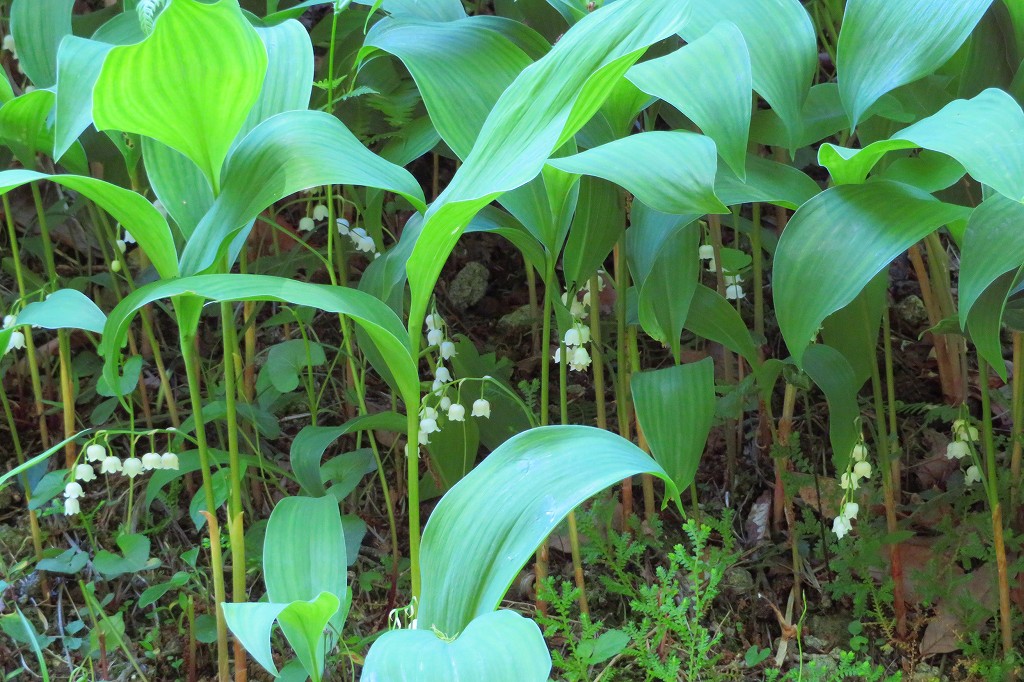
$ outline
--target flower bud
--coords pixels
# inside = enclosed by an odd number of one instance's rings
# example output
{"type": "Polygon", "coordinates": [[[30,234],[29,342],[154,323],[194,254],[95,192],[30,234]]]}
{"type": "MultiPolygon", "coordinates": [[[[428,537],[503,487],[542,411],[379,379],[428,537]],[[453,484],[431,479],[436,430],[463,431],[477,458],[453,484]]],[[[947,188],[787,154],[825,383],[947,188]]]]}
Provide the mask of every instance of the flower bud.
{"type": "Polygon", "coordinates": [[[447,396],[443,396],[439,402],[440,409],[447,411],[452,404],[451,399],[447,396]]]}

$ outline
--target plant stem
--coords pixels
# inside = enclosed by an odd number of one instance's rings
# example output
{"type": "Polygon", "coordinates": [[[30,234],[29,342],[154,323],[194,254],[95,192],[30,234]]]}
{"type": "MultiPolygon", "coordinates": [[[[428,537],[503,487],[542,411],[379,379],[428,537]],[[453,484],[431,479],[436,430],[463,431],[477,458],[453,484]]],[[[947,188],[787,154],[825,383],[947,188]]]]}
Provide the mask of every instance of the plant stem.
{"type": "Polygon", "coordinates": [[[1008,568],[1003,528],[1002,508],[999,492],[999,481],[994,442],[989,384],[988,362],[978,352],[979,378],[979,385],[982,401],[982,412],[983,438],[986,466],[986,475],[985,486],[991,511],[998,580],[1000,627],[1002,644],[1004,656],[1009,657],[1014,653],[1008,568]]]}
{"type": "MultiPolygon", "coordinates": [[[[789,470],[789,457],[784,455],[775,458],[776,470],[776,484],[774,501],[776,518],[775,522],[777,528],[781,527],[782,516],[786,520],[790,535],[791,565],[793,576],[793,591],[794,603],[801,603],[801,571],[797,531],[794,514],[785,490],[784,474],[789,470]]],[[[778,443],[786,453],[790,445],[797,392],[795,384],[787,383],[785,390],[782,414],[779,421],[777,433],[778,443]]]]}
{"type": "Polygon", "coordinates": [[[599,294],[600,282],[600,277],[596,274],[590,278],[591,306],[589,324],[591,336],[591,353],[594,378],[595,403],[596,407],[596,426],[604,431],[607,427],[604,363],[604,349],[602,343],[600,312],[600,298],[599,294]]]}
{"type": "MultiPolygon", "coordinates": [[[[579,604],[582,614],[589,614],[589,606],[586,591],[575,510],[571,510],[567,517],[572,561],[576,586],[579,590],[579,604]]],[[[567,408],[567,367],[568,363],[567,348],[564,343],[560,341],[559,346],[559,388],[560,422],[563,426],[569,423],[567,408]]],[[[591,293],[592,305],[596,300],[596,295],[593,289],[591,293]]]]}
{"type": "MultiPolygon", "coordinates": [[[[555,266],[553,258],[549,257],[545,270],[544,285],[544,300],[542,318],[542,330],[540,346],[541,378],[540,403],[540,425],[545,426],[549,424],[550,418],[550,365],[551,359],[548,352],[551,335],[551,323],[553,304],[553,299],[556,290],[555,283],[555,266]]],[[[535,577],[537,588],[536,609],[542,614],[547,615],[548,603],[540,599],[540,584],[548,577],[549,551],[549,545],[546,537],[535,552],[535,577]]]]}
{"type": "Polygon", "coordinates": [[[222,682],[228,681],[229,668],[227,632],[221,605],[225,598],[225,585],[218,527],[216,519],[216,509],[209,458],[209,453],[203,416],[199,361],[195,351],[196,336],[179,326],[180,349],[185,366],[201,472],[205,499],[206,515],[211,543],[211,571],[214,583],[214,591],[217,632],[218,679],[222,682]]]}
{"type": "MultiPolygon", "coordinates": [[[[628,287],[629,275],[625,255],[625,235],[622,234],[614,249],[614,258],[616,297],[616,391],[616,415],[620,436],[631,442],[631,402],[627,353],[626,312],[626,291],[628,287]]],[[[625,532],[633,512],[633,484],[632,477],[622,480],[622,521],[621,530],[625,532]]]]}
{"type": "MultiPolygon", "coordinates": [[[[896,496],[894,488],[892,458],[893,448],[887,428],[882,390],[882,382],[877,361],[871,363],[872,374],[871,379],[876,425],[878,436],[877,442],[879,462],[882,475],[884,503],[886,512],[887,532],[891,535],[898,531],[898,524],[896,514],[896,496]]],[[[890,568],[894,585],[893,592],[894,611],[896,620],[896,631],[899,639],[905,639],[907,632],[907,618],[900,543],[894,541],[890,546],[890,568]]]]}
{"type": "Polygon", "coordinates": [[[1019,496],[1021,485],[1021,472],[1024,429],[1024,379],[1020,376],[1024,368],[1024,352],[1022,352],[1022,336],[1020,332],[1014,331],[1012,335],[1013,341],[1012,413],[1012,429],[1011,434],[1012,450],[1010,471],[1011,473],[1009,503],[1009,515],[1012,519],[1016,515],[1019,502],[1019,496]]]}
{"type": "MultiPolygon", "coordinates": [[[[656,513],[653,476],[649,474],[642,474],[642,488],[643,492],[645,521],[650,522],[656,513]]],[[[628,327],[628,340],[630,360],[630,372],[635,374],[640,372],[640,360],[636,327],[628,327]]],[[[638,419],[636,425],[636,431],[638,435],[638,444],[646,453],[650,454],[650,448],[638,419]]]]}

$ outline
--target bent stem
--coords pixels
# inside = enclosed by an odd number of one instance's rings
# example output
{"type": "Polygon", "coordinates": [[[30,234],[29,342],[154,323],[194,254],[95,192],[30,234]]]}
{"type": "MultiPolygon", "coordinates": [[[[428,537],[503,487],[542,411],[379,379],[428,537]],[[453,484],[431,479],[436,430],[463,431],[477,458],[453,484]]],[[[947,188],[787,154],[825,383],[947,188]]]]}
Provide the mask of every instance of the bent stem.
{"type": "MultiPolygon", "coordinates": [[[[573,566],[575,583],[579,591],[579,605],[582,614],[589,614],[589,607],[582,564],[581,553],[575,510],[571,510],[567,517],[572,562],[573,566]]],[[[560,422],[563,426],[569,423],[567,411],[567,368],[568,362],[566,345],[560,340],[559,347],[559,388],[560,422]]],[[[591,298],[592,304],[596,301],[596,297],[592,289],[591,298]]]]}
{"type": "Polygon", "coordinates": [[[217,633],[218,679],[225,682],[229,679],[229,669],[227,631],[221,605],[225,600],[225,585],[219,535],[215,514],[215,502],[209,458],[209,453],[203,414],[201,388],[199,373],[199,360],[195,352],[196,332],[189,332],[179,326],[180,349],[185,366],[190,400],[195,428],[195,436],[200,463],[206,509],[203,515],[207,517],[211,548],[211,571],[214,583],[214,592],[217,633]]]}
{"type": "MultiPolygon", "coordinates": [[[[620,435],[628,441],[632,441],[631,430],[631,402],[626,342],[626,290],[628,286],[629,276],[625,258],[625,237],[623,233],[614,249],[615,284],[616,290],[616,379],[615,385],[616,415],[620,435]]],[[[633,513],[633,482],[631,477],[622,481],[621,503],[622,507],[622,525],[620,530],[625,531],[629,525],[629,520],[633,513]]]]}
{"type": "Polygon", "coordinates": [[[999,483],[995,452],[990,397],[988,382],[988,364],[978,352],[979,384],[982,400],[983,440],[985,453],[986,473],[985,487],[991,511],[998,580],[1000,627],[1002,644],[1004,656],[1008,657],[1014,654],[1010,594],[1007,559],[1003,529],[1002,507],[999,492],[999,483]]]}

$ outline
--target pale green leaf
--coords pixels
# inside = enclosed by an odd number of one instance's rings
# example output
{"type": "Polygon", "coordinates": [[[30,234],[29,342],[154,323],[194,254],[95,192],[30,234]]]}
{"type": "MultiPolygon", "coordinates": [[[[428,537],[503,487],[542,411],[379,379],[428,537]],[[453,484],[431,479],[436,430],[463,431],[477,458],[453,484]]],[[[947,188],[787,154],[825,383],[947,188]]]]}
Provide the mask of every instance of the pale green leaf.
{"type": "Polygon", "coordinates": [[[17,316],[16,325],[32,325],[50,329],[63,329],[68,328],[81,329],[101,334],[107,318],[93,301],[79,291],[71,289],[61,289],[48,295],[44,301],[29,304],[17,316]]]}
{"type": "MultiPolygon", "coordinates": [[[[841,353],[827,345],[813,344],[805,350],[803,357],[803,368],[811,379],[824,392],[829,408],[829,426],[830,442],[833,451],[832,459],[837,471],[842,472],[846,470],[853,448],[860,438],[860,428],[858,423],[860,412],[857,396],[860,385],[854,375],[854,371],[841,353]]],[[[874,351],[875,345],[871,344],[870,351],[874,351]]]]}
{"type": "Polygon", "coordinates": [[[52,153],[55,158],[62,156],[88,127],[92,122],[94,87],[100,75],[105,58],[114,45],[69,35],[60,44],[57,54],[57,89],[53,147],[52,153]]]}
{"type": "Polygon", "coordinates": [[[259,36],[243,15],[235,0],[221,0],[211,5],[191,0],[172,0],[156,21],[154,31],[140,44],[114,47],[108,54],[94,89],[93,118],[97,129],[127,131],[154,138],[187,156],[202,170],[216,193],[220,189],[221,167],[232,143],[244,124],[259,95],[267,70],[267,53],[259,36]]]}
{"type": "Polygon", "coordinates": [[[716,144],[718,152],[737,176],[744,179],[747,142],[750,123],[752,82],[750,56],[742,34],[735,24],[724,21],[713,26],[711,30],[682,48],[666,56],[636,65],[626,75],[640,89],[671,104],[693,121],[716,144]]]}
{"type": "Polygon", "coordinates": [[[512,611],[503,610],[479,616],[451,641],[440,638],[431,630],[393,630],[382,635],[373,645],[367,655],[361,678],[363,682],[450,682],[456,680],[475,680],[491,682],[546,682],[552,666],[547,646],[536,623],[512,611]]]}
{"type": "Polygon", "coordinates": [[[969,209],[940,202],[920,189],[887,181],[880,181],[863,185],[843,185],[829,189],[810,200],[795,213],[781,237],[775,256],[774,300],[780,329],[794,359],[799,366],[805,348],[813,341],[823,320],[852,301],[874,277],[906,249],[941,226],[964,217],[969,209]]]}
{"type": "Polygon", "coordinates": [[[625,199],[622,191],[612,183],[596,178],[586,177],[581,179],[579,197],[563,256],[563,268],[566,284],[578,290],[603,264],[625,228],[625,199]]]}
{"type": "Polygon", "coordinates": [[[943,0],[848,0],[837,47],[837,74],[843,102],[853,127],[860,122],[864,113],[881,95],[931,73],[948,60],[968,37],[993,0],[964,0],[953,3],[943,0]]]}
{"type": "MultiPolygon", "coordinates": [[[[394,378],[399,395],[410,404],[419,393],[419,376],[407,343],[407,335],[401,321],[384,303],[366,293],[346,287],[334,287],[263,275],[228,274],[224,275],[204,275],[156,282],[142,287],[125,297],[109,314],[99,351],[105,359],[104,373],[111,385],[116,385],[116,369],[117,351],[124,343],[129,323],[142,306],[163,298],[190,296],[222,301],[268,300],[315,307],[327,312],[347,315],[366,331],[386,360],[394,378]]],[[[186,323],[179,319],[179,325],[186,323]]]]}
{"type": "Polygon", "coordinates": [[[612,87],[649,45],[675,34],[688,17],[689,4],[672,0],[621,0],[591,13],[565,34],[547,55],[524,70],[502,95],[485,122],[475,146],[441,197],[432,205],[407,266],[412,292],[413,327],[420,325],[430,294],[447,258],[472,216],[502,193],[525,184],[537,176],[550,156],[598,109],[612,87]]]}
{"type": "Polygon", "coordinates": [[[714,417],[716,404],[713,361],[710,357],[698,362],[678,365],[660,370],[640,372],[631,376],[631,391],[636,411],[636,416],[650,446],[652,456],[670,476],[678,489],[683,490],[694,480],[714,417]]]}
{"type": "Polygon", "coordinates": [[[424,532],[421,553],[423,588],[418,615],[419,629],[435,628],[450,637],[467,629],[474,619],[494,611],[522,566],[532,556],[537,546],[576,506],[612,483],[645,471],[665,479],[671,496],[676,493],[662,468],[640,449],[613,433],[585,426],[555,426],[532,429],[507,440],[444,496],[431,515],[424,532]]]}
{"type": "MultiPolygon", "coordinates": [[[[657,239],[656,256],[652,268],[642,282],[636,283],[639,289],[638,312],[642,328],[655,339],[669,347],[674,358],[679,359],[681,350],[681,333],[687,319],[693,294],[698,285],[700,264],[697,254],[701,233],[698,223],[693,222],[661,239],[657,239]]],[[[635,245],[637,239],[630,239],[630,245],[635,245]]],[[[651,245],[644,248],[648,252],[652,251],[651,245]]]]}
{"type": "Polygon", "coordinates": [[[277,603],[222,603],[222,609],[227,626],[249,654],[266,670],[276,677],[279,671],[274,663],[271,639],[274,624],[279,614],[290,605],[277,603]]]}
{"type": "Polygon", "coordinates": [[[371,186],[396,192],[408,200],[419,210],[424,208],[422,189],[410,173],[372,153],[334,116],[318,111],[292,111],[279,114],[259,125],[234,150],[225,167],[223,189],[187,244],[181,258],[181,269],[184,274],[196,274],[216,264],[229,243],[269,205],[295,192],[326,184],[371,186]]]}
{"type": "Polygon", "coordinates": [[[729,21],[736,25],[744,38],[749,52],[753,88],[769,103],[785,123],[788,133],[790,149],[795,149],[801,133],[802,107],[818,66],[816,35],[810,17],[798,0],[692,0],[692,18],[679,33],[685,40],[692,41],[709,32],[721,21],[729,21]]]}
{"type": "Polygon", "coordinates": [[[53,86],[57,80],[57,53],[61,40],[72,33],[72,11],[75,0],[15,0],[10,11],[10,28],[15,41],[20,67],[36,87],[43,88],[53,86]]]}
{"type": "MultiPolygon", "coordinates": [[[[342,615],[341,600],[335,593],[323,592],[313,601],[295,600],[276,616],[280,626],[301,665],[314,682],[320,682],[324,672],[326,655],[328,648],[333,648],[338,632],[343,624],[343,619],[334,617],[342,615]]],[[[342,567],[348,566],[346,557],[332,554],[329,560],[333,562],[341,559],[346,562],[342,567]]],[[[319,529],[313,527],[308,532],[315,532],[319,529]]],[[[344,546],[344,534],[340,535],[344,546]]]]}
{"type": "Polygon", "coordinates": [[[729,211],[714,194],[714,187],[717,159],[714,142],[706,136],[680,131],[672,132],[656,131],[630,136],[565,158],[549,159],[548,164],[567,172],[600,177],[620,185],[635,195],[638,199],[656,210],[673,214],[688,214],[725,213],[729,211]]]}
{"type": "Polygon", "coordinates": [[[693,294],[684,328],[701,337],[721,344],[730,350],[744,357],[755,368],[761,363],[749,330],[734,306],[716,291],[698,283],[693,294]]]}
{"type": "Polygon", "coordinates": [[[758,156],[750,155],[745,162],[746,174],[745,180],[741,180],[726,166],[719,165],[714,188],[715,194],[726,205],[732,205],[759,202],[775,204],[792,209],[797,208],[820,192],[818,184],[806,174],[791,166],[758,156]]]}
{"type": "Polygon", "coordinates": [[[93,178],[73,175],[48,175],[25,170],[0,171],[0,195],[32,181],[48,180],[64,186],[87,197],[109,213],[113,218],[130,231],[161,277],[169,278],[178,275],[177,260],[173,238],[167,222],[154,207],[139,194],[93,178]]]}
{"type": "MultiPolygon", "coordinates": [[[[54,132],[51,115],[55,102],[55,94],[49,90],[37,90],[28,92],[5,103],[0,109],[0,141],[11,149],[23,166],[31,169],[37,167],[37,153],[51,154],[54,146],[54,132]]],[[[89,173],[84,152],[80,144],[75,143],[69,147],[58,162],[73,173],[82,174],[89,173]]]]}
{"type": "Polygon", "coordinates": [[[957,160],[974,179],[1015,200],[1024,200],[1024,111],[1011,96],[1000,90],[989,89],[969,100],[955,100],[933,115],[895,134],[887,140],[878,141],[859,150],[825,144],[819,149],[819,163],[827,168],[837,184],[861,183],[881,157],[889,151],[920,147],[945,154],[957,160]]]}
{"type": "Polygon", "coordinates": [[[465,17],[465,11],[460,0],[384,0],[383,6],[384,10],[393,16],[400,17],[410,16],[437,22],[447,22],[456,21],[465,17]]]}

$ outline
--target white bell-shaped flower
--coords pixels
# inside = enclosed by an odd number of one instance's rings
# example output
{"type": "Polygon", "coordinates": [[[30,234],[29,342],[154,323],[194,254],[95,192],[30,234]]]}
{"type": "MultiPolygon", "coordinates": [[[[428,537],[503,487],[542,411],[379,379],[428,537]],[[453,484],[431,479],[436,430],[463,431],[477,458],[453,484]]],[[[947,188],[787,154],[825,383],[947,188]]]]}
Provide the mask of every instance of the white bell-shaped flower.
{"type": "Polygon", "coordinates": [[[85,448],[85,455],[88,462],[103,461],[107,456],[106,450],[100,443],[92,443],[85,448]]]}
{"type": "Polygon", "coordinates": [[[949,443],[946,448],[946,455],[947,459],[953,459],[958,460],[970,454],[970,447],[967,442],[959,440],[954,440],[949,443]]]}
{"type": "Polygon", "coordinates": [[[92,466],[86,463],[81,463],[75,467],[75,479],[80,481],[89,482],[96,479],[96,475],[92,466]]]}
{"type": "Polygon", "coordinates": [[[866,461],[859,461],[854,465],[853,470],[854,475],[859,478],[864,478],[866,479],[870,477],[872,470],[870,463],[866,461]]]}
{"type": "Polygon", "coordinates": [[[457,355],[455,344],[453,342],[446,340],[440,344],[440,355],[442,359],[447,360],[457,355]]]}
{"type": "Polygon", "coordinates": [[[981,481],[981,476],[979,468],[975,465],[971,465],[965,472],[965,485],[970,486],[977,482],[981,481]]]}
{"type": "Polygon", "coordinates": [[[101,462],[101,467],[100,472],[103,474],[109,474],[121,472],[123,468],[123,465],[120,459],[112,455],[104,458],[101,462]]]}
{"type": "Polygon", "coordinates": [[[858,462],[865,461],[868,455],[868,449],[865,443],[861,442],[854,446],[851,455],[854,462],[858,462]]]}
{"type": "Polygon", "coordinates": [[[147,452],[142,456],[141,461],[144,470],[152,470],[161,468],[162,461],[160,454],[153,452],[147,452]]]}
{"type": "Polygon", "coordinates": [[[726,288],[726,298],[729,300],[740,300],[745,298],[745,292],[740,284],[729,284],[726,288]]]}
{"type": "Polygon", "coordinates": [[[336,221],[336,225],[338,233],[343,236],[349,235],[350,231],[350,225],[349,221],[343,218],[338,218],[336,221]]]}
{"type": "Polygon", "coordinates": [[[452,400],[446,395],[441,398],[439,402],[439,406],[441,410],[447,411],[452,404],[452,400]]]}
{"type": "Polygon", "coordinates": [[[832,531],[833,530],[839,540],[852,531],[852,525],[849,519],[841,515],[834,519],[832,531]]]}
{"type": "Polygon", "coordinates": [[[427,335],[427,341],[429,346],[439,346],[443,342],[444,338],[443,332],[439,329],[430,329],[427,335]]]}
{"type": "Polygon", "coordinates": [[[20,331],[12,332],[5,352],[8,352],[12,350],[19,350],[25,347],[26,343],[24,334],[20,331]]]}
{"type": "Polygon", "coordinates": [[[490,417],[490,403],[485,399],[481,398],[474,401],[472,408],[472,416],[488,418],[490,417]]]}
{"type": "Polygon", "coordinates": [[[70,516],[80,514],[80,501],[76,498],[70,498],[65,500],[64,505],[64,512],[65,516],[70,516]]]}
{"type": "Polygon", "coordinates": [[[312,217],[305,216],[300,219],[298,226],[298,229],[303,232],[309,232],[315,229],[315,223],[312,217]]]}
{"type": "Polygon", "coordinates": [[[132,479],[143,472],[143,463],[139,458],[131,457],[124,460],[121,473],[126,476],[132,479]]]}
{"type": "Polygon", "coordinates": [[[82,486],[77,482],[74,481],[67,483],[64,492],[64,497],[70,499],[76,499],[82,497],[84,493],[82,486]]]}
{"type": "Polygon", "coordinates": [[[160,468],[164,469],[179,470],[179,462],[177,454],[172,452],[168,452],[161,455],[161,463],[160,468]]]}
{"type": "Polygon", "coordinates": [[[583,371],[587,369],[591,363],[591,358],[586,348],[580,346],[575,348],[570,359],[570,368],[575,371],[583,371]]]}
{"type": "Polygon", "coordinates": [[[435,380],[443,382],[451,382],[452,378],[451,374],[448,368],[443,365],[439,365],[435,371],[435,380]]]}
{"type": "Polygon", "coordinates": [[[448,408],[447,415],[450,421],[465,421],[465,415],[466,411],[464,406],[458,403],[454,403],[448,408]]]}
{"type": "Polygon", "coordinates": [[[329,210],[327,206],[322,204],[319,204],[314,207],[313,212],[313,218],[318,221],[327,219],[329,215],[329,210]]]}
{"type": "Polygon", "coordinates": [[[714,249],[712,245],[704,244],[699,247],[699,258],[703,260],[709,260],[714,258],[714,249]]]}

